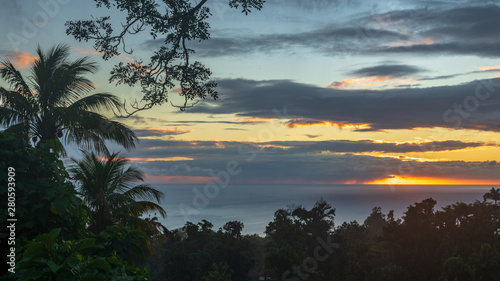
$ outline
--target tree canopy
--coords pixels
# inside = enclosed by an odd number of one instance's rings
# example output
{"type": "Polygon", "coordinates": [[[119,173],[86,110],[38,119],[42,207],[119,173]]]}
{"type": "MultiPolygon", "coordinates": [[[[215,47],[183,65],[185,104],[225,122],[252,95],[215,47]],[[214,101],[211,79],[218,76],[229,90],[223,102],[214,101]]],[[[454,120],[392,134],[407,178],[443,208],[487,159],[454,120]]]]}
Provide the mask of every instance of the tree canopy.
{"type": "Polygon", "coordinates": [[[117,153],[107,154],[104,159],[100,159],[93,153],[83,152],[83,159],[73,159],[73,164],[69,170],[77,185],[78,190],[82,196],[86,204],[89,217],[89,228],[96,233],[103,231],[108,226],[116,225],[123,226],[128,226],[136,229],[140,229],[149,234],[156,234],[158,225],[151,221],[142,219],[141,216],[149,212],[158,212],[163,219],[167,216],[166,212],[159,204],[149,201],[150,200],[160,203],[165,194],[147,185],[143,184],[134,185],[134,183],[144,181],[144,173],[132,165],[127,167],[128,160],[117,153]]]}
{"type": "MultiPolygon", "coordinates": [[[[148,109],[156,105],[160,105],[168,101],[168,92],[175,87],[181,88],[179,93],[184,99],[184,103],[178,106],[182,111],[193,104],[187,104],[197,99],[203,99],[208,96],[217,99],[216,82],[210,81],[211,71],[200,62],[190,60],[190,56],[196,51],[189,47],[189,41],[202,41],[210,38],[210,25],[208,20],[212,14],[206,4],[209,0],[202,0],[198,2],[187,0],[164,0],[160,1],[150,0],[137,1],[133,0],[94,0],[97,6],[109,9],[116,9],[127,14],[118,29],[113,24],[110,16],[100,17],[87,20],[70,21],[66,23],[67,28],[66,33],[81,41],[93,41],[95,50],[99,51],[105,60],[123,53],[130,54],[134,51],[127,47],[128,36],[148,31],[152,39],[160,42],[159,47],[153,52],[148,62],[137,60],[126,64],[120,63],[114,67],[111,73],[110,81],[131,86],[138,85],[142,88],[143,95],[142,99],[131,104],[132,111],[127,113],[127,117],[139,110],[148,109]]],[[[261,10],[265,0],[228,0],[229,7],[239,9],[247,15],[253,9],[261,10]]]]}
{"type": "Polygon", "coordinates": [[[9,60],[2,61],[0,72],[0,76],[10,84],[11,90],[0,87],[0,101],[4,104],[0,109],[0,125],[7,127],[6,132],[33,142],[36,147],[51,140],[50,147],[59,154],[66,155],[63,143],[72,142],[102,152],[107,150],[105,140],[113,141],[128,149],[134,148],[138,140],[134,132],[119,122],[112,120],[97,112],[108,110],[121,110],[121,104],[116,96],[108,93],[89,94],[96,87],[85,75],[94,73],[98,66],[87,57],[83,57],[74,61],[69,61],[69,53],[70,47],[66,45],[57,45],[45,52],[38,46],[37,51],[37,58],[30,70],[30,74],[26,79],[9,60]]]}

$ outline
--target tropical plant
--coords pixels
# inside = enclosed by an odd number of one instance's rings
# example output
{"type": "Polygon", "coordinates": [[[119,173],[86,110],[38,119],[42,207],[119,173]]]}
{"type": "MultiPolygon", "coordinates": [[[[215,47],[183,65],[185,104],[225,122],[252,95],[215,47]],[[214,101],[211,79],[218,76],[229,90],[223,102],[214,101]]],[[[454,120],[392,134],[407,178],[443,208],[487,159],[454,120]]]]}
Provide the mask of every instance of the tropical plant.
{"type": "Polygon", "coordinates": [[[144,253],[139,245],[144,244],[148,237],[141,231],[131,231],[125,228],[110,227],[96,236],[92,234],[80,239],[70,240],[61,239],[60,235],[61,229],[57,228],[48,233],[41,234],[23,247],[24,252],[22,258],[17,265],[16,272],[10,276],[12,278],[7,280],[123,280],[146,280],[147,269],[136,267],[128,256],[131,248],[135,255],[144,257],[144,253]],[[123,247],[117,248],[115,244],[123,247]],[[121,245],[127,245],[126,249],[121,245]]]}
{"type": "Polygon", "coordinates": [[[483,197],[484,201],[489,200],[487,199],[493,200],[495,205],[497,205],[497,202],[500,201],[500,188],[494,189],[496,188],[492,187],[489,192],[483,195],[483,197]]]}
{"type": "Polygon", "coordinates": [[[140,217],[149,212],[158,212],[162,218],[166,218],[166,212],[159,204],[149,201],[150,199],[159,203],[165,194],[147,185],[142,184],[131,186],[135,183],[144,181],[144,173],[133,166],[128,166],[128,160],[117,153],[106,153],[105,158],[100,158],[93,152],[82,151],[83,159],[72,158],[73,164],[69,170],[77,185],[77,188],[85,202],[89,216],[89,229],[96,233],[100,232],[110,225],[128,226],[134,229],[140,229],[151,235],[159,233],[159,224],[153,220],[147,220],[140,217]]]}
{"type": "MultiPolygon", "coordinates": [[[[48,144],[43,144],[41,149],[36,149],[32,147],[25,141],[0,132],[0,181],[5,187],[0,189],[0,197],[6,200],[8,194],[15,194],[15,207],[14,218],[23,218],[15,223],[16,233],[16,246],[21,246],[27,241],[34,239],[38,234],[48,232],[55,228],[61,228],[61,238],[68,239],[83,236],[82,230],[85,226],[87,216],[81,200],[78,196],[73,185],[69,180],[69,175],[66,171],[63,162],[59,160],[57,154],[48,151],[48,144]],[[8,182],[8,172],[13,177],[8,182]]],[[[13,207],[3,202],[0,206],[0,221],[6,222],[9,217],[8,207],[13,207]]],[[[7,233],[7,222],[0,226],[0,233],[7,233]]],[[[7,242],[0,237],[0,244],[7,246],[7,242]]]]}
{"type": "Polygon", "coordinates": [[[112,120],[96,112],[110,110],[119,112],[122,108],[119,99],[114,95],[107,93],[99,93],[88,95],[95,87],[93,83],[84,76],[95,73],[97,69],[96,63],[85,57],[69,62],[70,47],[66,45],[57,45],[45,53],[38,47],[36,52],[38,57],[31,68],[29,77],[25,78],[17,68],[7,59],[1,63],[0,76],[10,84],[11,90],[0,87],[0,100],[3,106],[0,107],[0,125],[7,127],[6,132],[23,138],[27,140],[31,139],[37,148],[44,143],[50,143],[50,147],[59,154],[65,155],[65,150],[62,145],[62,141],[66,143],[72,142],[102,152],[106,151],[105,141],[109,140],[117,143],[128,149],[133,148],[138,140],[133,131],[116,121],[112,120]]]}

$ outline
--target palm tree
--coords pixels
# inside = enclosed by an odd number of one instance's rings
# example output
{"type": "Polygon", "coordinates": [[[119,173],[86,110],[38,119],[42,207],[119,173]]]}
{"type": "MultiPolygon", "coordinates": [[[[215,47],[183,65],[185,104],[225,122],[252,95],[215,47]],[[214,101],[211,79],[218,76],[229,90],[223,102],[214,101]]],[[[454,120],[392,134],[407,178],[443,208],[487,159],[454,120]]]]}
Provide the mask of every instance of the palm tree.
{"type": "Polygon", "coordinates": [[[483,195],[484,202],[485,201],[489,199],[493,200],[495,205],[497,205],[497,202],[500,201],[500,188],[495,189],[493,186],[490,191],[487,193],[483,195]]]}
{"type": "Polygon", "coordinates": [[[144,231],[151,236],[158,234],[160,229],[164,230],[160,224],[154,220],[141,219],[141,215],[151,212],[157,212],[161,217],[166,218],[166,212],[159,204],[149,201],[150,200],[160,203],[164,195],[162,192],[143,184],[133,186],[134,183],[144,181],[144,174],[134,166],[128,166],[128,160],[117,153],[111,154],[107,153],[104,159],[99,158],[95,153],[82,151],[84,157],[78,160],[72,157],[73,164],[69,170],[86,205],[89,217],[89,229],[97,234],[110,225],[126,226],[144,231]]]}
{"type": "Polygon", "coordinates": [[[44,143],[48,143],[53,150],[64,156],[65,152],[61,140],[66,143],[74,142],[87,148],[92,148],[100,152],[106,151],[105,140],[111,140],[128,149],[133,148],[138,140],[133,131],[118,122],[109,119],[96,112],[105,110],[120,111],[122,105],[117,97],[108,93],[100,93],[88,95],[95,87],[84,75],[93,73],[98,69],[95,62],[90,61],[89,57],[84,57],[72,62],[68,61],[70,48],[66,45],[57,45],[45,53],[38,47],[36,52],[38,56],[30,70],[30,75],[26,79],[9,60],[2,61],[0,69],[0,76],[10,84],[11,90],[0,87],[0,100],[3,105],[0,109],[0,125],[7,127],[6,132],[32,140],[35,146],[39,147],[44,143]]]}

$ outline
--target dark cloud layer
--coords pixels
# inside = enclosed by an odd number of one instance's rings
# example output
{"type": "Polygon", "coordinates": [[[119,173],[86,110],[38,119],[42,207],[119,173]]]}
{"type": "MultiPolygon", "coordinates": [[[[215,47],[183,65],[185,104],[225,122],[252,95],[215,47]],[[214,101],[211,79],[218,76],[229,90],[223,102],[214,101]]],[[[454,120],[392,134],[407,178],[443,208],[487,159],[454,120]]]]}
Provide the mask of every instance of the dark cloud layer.
{"type": "MultiPolygon", "coordinates": [[[[295,33],[283,33],[260,35],[244,34],[212,34],[212,39],[201,42],[198,46],[194,45],[198,56],[207,57],[246,55],[250,55],[254,53],[268,53],[284,51],[291,53],[296,48],[310,48],[324,55],[345,55],[351,53],[361,54],[388,53],[440,54],[441,53],[474,55],[484,57],[500,57],[500,38],[499,34],[500,20],[500,6],[481,1],[461,3],[457,8],[450,5],[442,7],[437,5],[432,8],[398,10],[356,18],[348,22],[327,25],[310,31],[295,33]]],[[[144,48],[157,47],[161,40],[151,40],[142,44],[144,48]]],[[[312,6],[323,5],[321,1],[315,1],[312,6]]]]}
{"type": "MultiPolygon", "coordinates": [[[[225,171],[229,162],[237,162],[242,171],[240,174],[231,178],[231,183],[316,183],[369,182],[390,177],[394,175],[413,177],[433,177],[481,179],[499,179],[498,171],[500,164],[494,161],[478,162],[452,161],[422,162],[391,158],[385,158],[347,153],[378,151],[397,152],[422,151],[422,145],[413,144],[377,143],[370,141],[335,141],[307,142],[287,141],[263,143],[217,142],[204,141],[200,142],[166,141],[162,140],[145,140],[135,154],[145,157],[158,158],[179,156],[192,158],[192,161],[153,161],[137,164],[150,175],[158,176],[197,177],[212,177],[221,171],[225,171]],[[325,149],[331,153],[324,153],[325,149]]],[[[445,141],[426,144],[426,150],[437,151],[476,147],[486,145],[479,143],[465,143],[457,141],[445,141]]]]}
{"type": "MultiPolygon", "coordinates": [[[[371,140],[362,140],[358,141],[344,140],[316,141],[276,141],[260,143],[253,142],[221,141],[185,141],[149,139],[142,141],[140,155],[147,157],[155,157],[159,155],[171,157],[180,156],[190,156],[204,154],[208,154],[223,148],[230,150],[242,146],[265,147],[267,152],[271,153],[284,150],[296,153],[320,153],[326,151],[338,153],[365,153],[369,152],[400,153],[417,152],[422,153],[429,152],[448,151],[496,145],[497,144],[474,142],[465,142],[449,140],[447,141],[436,141],[417,143],[402,143],[378,142],[371,140]],[[154,149],[148,148],[154,147],[154,149]]],[[[217,152],[221,154],[224,152],[217,152]]]]}
{"type": "Polygon", "coordinates": [[[416,43],[408,46],[399,46],[379,47],[378,51],[389,53],[438,53],[467,54],[486,57],[496,57],[500,56],[500,38],[499,34],[500,20],[500,7],[497,5],[488,5],[461,7],[444,10],[428,9],[396,11],[376,16],[384,22],[389,23],[389,26],[403,26],[411,33],[410,37],[417,39],[432,39],[433,43],[420,44],[416,43]]]}
{"type": "MultiPolygon", "coordinates": [[[[322,28],[306,32],[286,34],[276,34],[260,35],[256,36],[235,34],[228,37],[220,37],[214,36],[209,40],[204,41],[193,47],[197,50],[197,56],[208,57],[246,55],[250,55],[255,52],[264,53],[269,53],[286,50],[290,51],[297,47],[306,47],[316,49],[325,54],[331,54],[331,51],[341,48],[345,49],[345,47],[339,46],[339,41],[343,44],[359,44],[363,43],[373,45],[373,41],[384,42],[398,40],[405,40],[409,39],[407,35],[402,34],[393,31],[369,28],[363,31],[359,27],[338,27],[333,25],[329,25],[322,28]],[[369,38],[363,35],[363,32],[373,34],[377,34],[377,38],[369,38]]],[[[142,44],[146,48],[157,47],[163,43],[163,40],[149,40],[142,44]]]]}
{"type": "Polygon", "coordinates": [[[266,118],[277,118],[299,122],[303,120],[320,123],[325,121],[340,124],[368,124],[370,127],[362,127],[357,130],[364,131],[399,129],[432,128],[436,127],[456,129],[469,129],[500,132],[500,79],[484,80],[475,81],[460,85],[421,88],[381,90],[344,90],[318,87],[284,80],[274,81],[263,81],[241,80],[219,80],[219,88],[221,95],[221,99],[209,105],[204,101],[188,111],[194,113],[225,114],[233,114],[244,116],[266,118]],[[286,116],[276,116],[276,110],[282,111],[286,107],[286,116]]]}
{"type": "Polygon", "coordinates": [[[359,69],[355,71],[351,72],[351,74],[359,76],[385,76],[402,77],[410,75],[416,74],[423,71],[423,69],[413,66],[409,65],[395,64],[387,64],[381,65],[371,67],[367,67],[359,69]]]}

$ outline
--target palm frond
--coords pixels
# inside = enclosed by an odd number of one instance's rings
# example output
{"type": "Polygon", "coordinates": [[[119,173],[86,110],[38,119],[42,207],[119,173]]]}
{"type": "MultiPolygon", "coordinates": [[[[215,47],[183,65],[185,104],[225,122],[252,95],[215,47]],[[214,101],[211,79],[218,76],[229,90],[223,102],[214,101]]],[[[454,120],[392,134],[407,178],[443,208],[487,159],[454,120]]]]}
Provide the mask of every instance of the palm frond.
{"type": "Polygon", "coordinates": [[[3,131],[4,132],[12,135],[21,137],[23,139],[28,141],[29,140],[30,124],[27,122],[22,122],[14,125],[12,125],[3,131]]]}
{"type": "Polygon", "coordinates": [[[104,140],[114,142],[122,146],[128,150],[134,148],[138,140],[134,132],[119,122],[110,120],[104,116],[94,112],[88,111],[68,110],[63,119],[66,127],[69,133],[69,139],[80,145],[82,144],[88,147],[93,147],[99,151],[105,151],[104,146],[104,140]]]}
{"type": "Polygon", "coordinates": [[[148,185],[138,185],[128,190],[124,193],[125,195],[135,199],[138,199],[153,200],[159,203],[161,203],[161,202],[164,197],[164,193],[153,188],[148,185]]]}
{"type": "Polygon", "coordinates": [[[134,202],[126,205],[117,210],[117,212],[120,212],[128,214],[134,216],[138,217],[144,214],[151,212],[158,212],[164,219],[167,215],[166,211],[160,206],[160,205],[153,202],[147,201],[136,201],[134,202]]]}
{"type": "Polygon", "coordinates": [[[5,89],[0,87],[0,99],[4,105],[16,110],[19,114],[28,115],[33,115],[37,113],[38,109],[34,100],[31,95],[25,95],[18,91],[9,91],[5,89]]]}
{"type": "Polygon", "coordinates": [[[45,142],[53,139],[58,147],[53,148],[64,155],[65,151],[59,144],[63,143],[74,142],[81,147],[94,150],[102,154],[107,152],[106,141],[114,142],[129,150],[134,148],[138,140],[134,132],[119,122],[111,120],[96,112],[108,111],[121,112],[122,105],[117,97],[108,93],[100,93],[87,96],[95,87],[85,75],[95,73],[98,69],[97,64],[88,57],[84,57],[69,62],[70,48],[67,44],[56,45],[45,53],[38,45],[37,50],[38,58],[34,61],[29,80],[25,80],[9,60],[5,61],[0,69],[0,75],[14,88],[13,92],[0,87],[0,99],[5,109],[0,110],[0,125],[9,126],[21,122],[30,122],[31,128],[30,135],[38,138],[39,142],[45,142]]]}
{"type": "Polygon", "coordinates": [[[72,110],[98,111],[107,110],[116,110],[121,111],[122,104],[121,104],[119,99],[114,95],[107,93],[97,93],[80,99],[76,101],[68,107],[72,110]]]}
{"type": "Polygon", "coordinates": [[[4,107],[0,107],[0,125],[7,127],[21,122],[26,121],[23,115],[19,113],[19,112],[7,107],[3,106],[4,107]]]}
{"type": "MultiPolygon", "coordinates": [[[[129,223],[128,226],[148,228],[148,231],[153,231],[157,224],[146,223],[139,218],[142,215],[149,212],[154,212],[159,213],[162,217],[166,217],[166,211],[158,204],[145,200],[153,200],[159,202],[164,197],[163,193],[152,188],[146,185],[139,185],[132,187],[128,187],[129,184],[142,177],[142,172],[133,167],[127,167],[129,161],[119,153],[105,153],[105,159],[100,159],[95,153],[81,150],[84,158],[80,159],[71,158],[73,163],[69,169],[73,179],[77,182],[79,192],[82,196],[89,209],[90,223],[98,224],[93,226],[96,229],[104,229],[103,221],[95,216],[110,217],[104,221],[121,224],[129,223]]],[[[159,233],[157,228],[155,233],[159,233]]]]}
{"type": "Polygon", "coordinates": [[[21,74],[9,60],[6,60],[1,63],[3,65],[0,69],[0,76],[8,82],[11,87],[25,95],[27,95],[31,93],[31,92],[30,88],[25,80],[21,74]]]}
{"type": "Polygon", "coordinates": [[[97,64],[89,59],[89,57],[84,57],[71,63],[66,63],[62,65],[57,69],[55,77],[57,77],[57,83],[54,83],[52,91],[55,93],[50,101],[55,106],[62,105],[62,103],[66,103],[70,104],[81,98],[82,96],[87,94],[95,88],[94,84],[88,79],[82,76],[86,74],[93,74],[97,69],[97,64]]]}
{"type": "Polygon", "coordinates": [[[70,48],[68,45],[60,44],[50,49],[47,53],[44,53],[39,45],[37,48],[38,59],[34,63],[33,67],[31,70],[31,77],[32,84],[36,85],[36,89],[38,94],[38,100],[41,107],[45,109],[50,107],[50,101],[57,99],[56,95],[59,94],[53,92],[54,87],[58,85],[58,81],[56,74],[61,66],[68,57],[70,48]]]}

